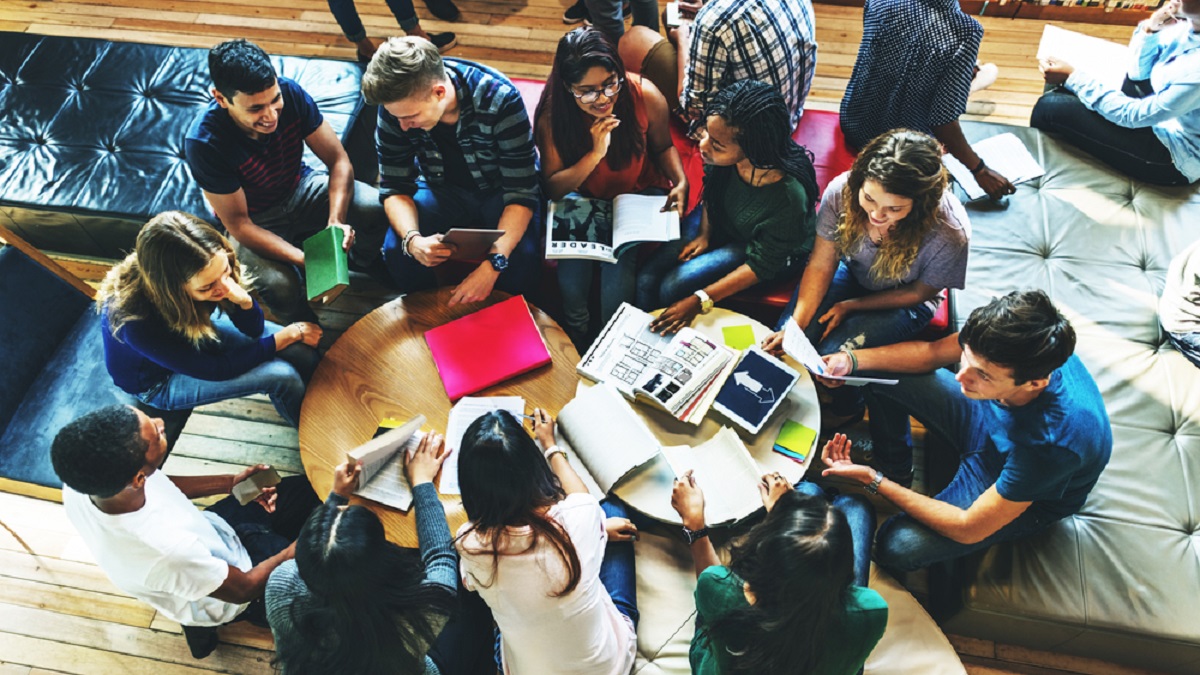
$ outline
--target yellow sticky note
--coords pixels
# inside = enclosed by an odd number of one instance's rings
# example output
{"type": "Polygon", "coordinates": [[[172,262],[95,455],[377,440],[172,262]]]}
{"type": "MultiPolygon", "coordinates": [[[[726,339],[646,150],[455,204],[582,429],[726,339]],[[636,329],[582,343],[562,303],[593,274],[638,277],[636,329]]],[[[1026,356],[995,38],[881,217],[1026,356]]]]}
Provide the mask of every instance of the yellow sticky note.
{"type": "Polygon", "coordinates": [[[746,323],[746,325],[726,326],[722,328],[724,342],[730,347],[737,350],[741,350],[746,348],[755,344],[755,340],[752,327],[746,323]]]}
{"type": "Polygon", "coordinates": [[[783,425],[775,444],[802,456],[807,456],[817,435],[817,431],[789,419],[783,425]]]}

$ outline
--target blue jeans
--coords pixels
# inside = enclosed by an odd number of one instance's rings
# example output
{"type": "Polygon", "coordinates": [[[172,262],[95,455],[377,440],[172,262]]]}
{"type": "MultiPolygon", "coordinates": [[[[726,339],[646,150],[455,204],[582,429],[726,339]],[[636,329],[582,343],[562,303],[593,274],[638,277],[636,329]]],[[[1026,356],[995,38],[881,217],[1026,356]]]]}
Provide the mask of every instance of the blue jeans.
{"type": "MultiPolygon", "coordinates": [[[[297,428],[307,382],[315,369],[320,357],[316,350],[298,342],[282,350],[273,358],[236,377],[226,380],[205,380],[174,372],[165,380],[136,397],[144,403],[163,410],[189,409],[214,402],[257,394],[268,395],[279,414],[291,425],[297,428]]],[[[257,341],[239,331],[224,314],[212,320],[218,336],[218,349],[223,351],[238,348],[257,341]]],[[[280,326],[267,321],[265,332],[272,333],[281,330],[280,326]]]]}
{"type": "Polygon", "coordinates": [[[1168,332],[1167,336],[1170,341],[1181,354],[1195,365],[1200,368],[1200,332],[1182,333],[1172,333],[1168,332]]]}
{"type": "MultiPolygon", "coordinates": [[[[330,10],[347,39],[352,42],[358,42],[366,38],[366,32],[358,14],[353,0],[327,0],[330,10]]],[[[387,4],[397,21],[401,29],[407,33],[419,25],[412,0],[386,0],[387,4]]]]}
{"type": "MultiPolygon", "coordinates": [[[[443,234],[456,227],[481,229],[496,228],[504,208],[504,192],[501,188],[489,192],[471,191],[449,184],[431,186],[423,180],[418,180],[418,191],[413,195],[418,216],[419,229],[422,236],[443,234]]],[[[495,288],[510,293],[527,295],[534,290],[542,259],[540,248],[541,212],[539,207],[534,212],[523,236],[509,257],[508,267],[499,275],[495,288]]],[[[392,279],[403,293],[436,287],[436,278],[433,270],[406,256],[401,249],[402,241],[390,227],[383,244],[383,257],[392,279]]]]}
{"type": "MultiPolygon", "coordinates": [[[[637,607],[634,542],[616,542],[609,540],[606,545],[605,551],[599,571],[599,578],[612,599],[617,610],[630,619],[636,629],[639,619],[637,607]]],[[[614,497],[610,496],[600,503],[606,517],[630,518],[630,514],[626,506],[614,497]]],[[[501,634],[498,628],[495,633],[495,641],[494,652],[497,669],[503,671],[501,644],[501,634]]]]}
{"type": "MultiPolygon", "coordinates": [[[[876,521],[874,509],[870,502],[861,494],[839,494],[832,499],[833,506],[845,516],[851,535],[853,550],[854,584],[866,588],[869,582],[872,542],[874,538],[876,521]]],[[[795,489],[802,494],[822,497],[828,500],[828,496],[824,489],[814,483],[803,481],[795,485],[795,489]]]]}
{"type": "MultiPolygon", "coordinates": [[[[876,460],[886,476],[904,475],[912,469],[912,452],[909,416],[915,417],[929,430],[949,442],[960,454],[959,468],[951,482],[935,499],[966,509],[996,481],[1002,467],[986,465],[983,452],[987,429],[982,428],[980,411],[987,402],[968,399],[963,394],[952,373],[943,369],[926,375],[902,376],[896,385],[869,385],[865,387],[870,414],[870,425],[876,460]]],[[[902,573],[922,568],[936,562],[954,559],[1000,542],[1023,538],[1042,530],[1056,520],[1033,505],[1020,516],[980,543],[962,544],[942,536],[905,514],[894,516],[884,523],[876,537],[876,561],[891,573],[902,573]]]]}
{"type": "MultiPolygon", "coordinates": [[[[623,4],[622,0],[582,0],[587,8],[591,21],[595,27],[608,35],[612,40],[614,44],[622,37],[625,31],[623,4]]],[[[657,0],[631,0],[633,25],[645,26],[656,32],[659,30],[658,7],[657,0]]]]}
{"type": "MultiPolygon", "coordinates": [[[[845,348],[860,349],[893,344],[910,339],[920,332],[932,319],[933,311],[924,304],[904,308],[858,312],[849,315],[827,337],[821,339],[826,326],[818,321],[835,303],[864,296],[874,292],[860,285],[844,262],[840,261],[826,293],[805,332],[820,355],[835,353],[845,348]]],[[[830,413],[839,416],[848,415],[860,410],[863,404],[860,388],[844,386],[829,390],[832,401],[829,407],[830,413]]],[[[774,329],[781,331],[791,317],[798,300],[799,284],[774,329]]]]}

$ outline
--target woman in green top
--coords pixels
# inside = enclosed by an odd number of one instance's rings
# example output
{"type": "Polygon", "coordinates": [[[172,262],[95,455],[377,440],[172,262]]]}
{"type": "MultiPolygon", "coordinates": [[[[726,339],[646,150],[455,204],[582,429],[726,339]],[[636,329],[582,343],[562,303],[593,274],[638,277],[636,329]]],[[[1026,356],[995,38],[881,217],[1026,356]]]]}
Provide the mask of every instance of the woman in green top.
{"type": "Polygon", "coordinates": [[[803,481],[794,488],[779,474],[767,474],[760,488],[768,516],[732,547],[729,567],[722,566],[706,532],[703,493],[689,471],[676,481],[671,501],[688,531],[698,581],[695,593],[697,611],[696,630],[689,654],[693,675],[721,675],[735,673],[786,673],[800,675],[850,675],[859,672],[887,625],[887,605],[879,594],[865,587],[874,517],[869,504],[861,495],[841,495],[831,504],[819,487],[803,481]]]}
{"type": "Polygon", "coordinates": [[[763,281],[799,275],[815,240],[814,200],[817,193],[814,168],[808,152],[792,140],[789,112],[780,93],[768,84],[745,79],[720,90],[711,100],[699,132],[699,149],[706,166],[703,205],[684,222],[684,238],[660,247],[640,271],[637,280],[637,305],[647,310],[667,306],[651,328],[657,332],[672,333],[687,325],[713,303],[763,281]]]}

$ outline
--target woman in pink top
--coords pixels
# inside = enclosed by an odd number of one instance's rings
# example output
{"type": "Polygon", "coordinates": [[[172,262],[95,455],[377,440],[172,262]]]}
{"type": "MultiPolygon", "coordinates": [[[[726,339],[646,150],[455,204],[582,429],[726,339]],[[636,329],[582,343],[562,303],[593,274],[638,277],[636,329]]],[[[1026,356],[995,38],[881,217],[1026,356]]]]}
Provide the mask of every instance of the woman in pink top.
{"type": "Polygon", "coordinates": [[[632,542],[637,532],[620,504],[607,500],[602,504],[591,495],[554,441],[554,422],[544,410],[534,411],[536,443],[509,412],[497,411],[480,417],[467,430],[460,449],[459,474],[463,503],[470,521],[459,530],[457,542],[464,588],[478,592],[493,612],[498,629],[497,665],[504,673],[516,675],[625,675],[631,671],[635,660],[637,609],[632,542]]]}

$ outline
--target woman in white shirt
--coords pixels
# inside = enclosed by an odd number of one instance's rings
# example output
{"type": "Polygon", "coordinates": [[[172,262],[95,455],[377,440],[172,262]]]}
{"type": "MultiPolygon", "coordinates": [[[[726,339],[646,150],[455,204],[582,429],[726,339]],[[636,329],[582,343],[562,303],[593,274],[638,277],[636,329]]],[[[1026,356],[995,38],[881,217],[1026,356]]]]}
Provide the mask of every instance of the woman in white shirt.
{"type": "Polygon", "coordinates": [[[554,441],[554,421],[544,410],[534,410],[534,441],[511,414],[500,410],[480,417],[468,428],[460,447],[459,475],[464,507],[470,521],[459,530],[457,541],[464,587],[478,592],[492,610],[498,628],[497,665],[505,674],[623,675],[631,671],[635,659],[637,610],[632,542],[638,531],[624,515],[623,505],[609,500],[602,504],[591,495],[554,441]]]}

